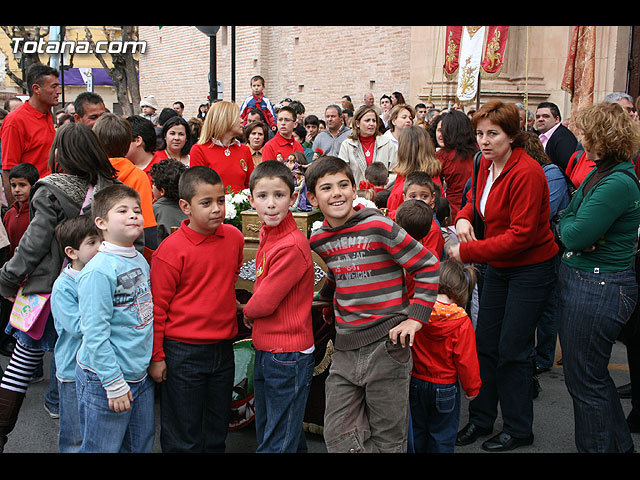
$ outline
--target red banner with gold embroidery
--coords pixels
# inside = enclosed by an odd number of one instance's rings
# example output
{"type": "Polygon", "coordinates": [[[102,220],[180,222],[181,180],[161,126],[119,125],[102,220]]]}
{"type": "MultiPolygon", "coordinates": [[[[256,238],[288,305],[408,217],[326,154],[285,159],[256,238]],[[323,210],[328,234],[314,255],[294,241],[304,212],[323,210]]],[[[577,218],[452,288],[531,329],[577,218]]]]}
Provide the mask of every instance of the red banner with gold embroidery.
{"type": "Polygon", "coordinates": [[[484,57],[481,66],[482,71],[481,74],[483,78],[493,78],[498,76],[503,66],[506,46],[509,28],[508,26],[489,26],[488,29],[484,57]]]}
{"type": "Polygon", "coordinates": [[[445,75],[450,79],[456,76],[459,65],[459,59],[460,51],[463,26],[446,26],[446,37],[445,54],[444,69],[445,75]]]}

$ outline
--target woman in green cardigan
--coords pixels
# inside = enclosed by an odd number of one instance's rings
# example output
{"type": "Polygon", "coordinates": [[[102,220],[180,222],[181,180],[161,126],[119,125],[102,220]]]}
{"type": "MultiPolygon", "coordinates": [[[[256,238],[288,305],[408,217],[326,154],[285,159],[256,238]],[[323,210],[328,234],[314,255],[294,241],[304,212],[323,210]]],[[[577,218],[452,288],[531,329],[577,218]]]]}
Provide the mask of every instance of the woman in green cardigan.
{"type": "Polygon", "coordinates": [[[566,385],[573,400],[575,423],[575,443],[579,452],[608,453],[633,451],[633,444],[615,386],[608,372],[608,365],[613,345],[639,299],[634,266],[640,223],[640,188],[630,160],[640,145],[640,125],[617,103],[602,103],[582,109],[573,121],[582,136],[582,144],[589,157],[597,164],[576,191],[560,222],[560,238],[565,247],[559,272],[558,330],[562,351],[566,385]]]}

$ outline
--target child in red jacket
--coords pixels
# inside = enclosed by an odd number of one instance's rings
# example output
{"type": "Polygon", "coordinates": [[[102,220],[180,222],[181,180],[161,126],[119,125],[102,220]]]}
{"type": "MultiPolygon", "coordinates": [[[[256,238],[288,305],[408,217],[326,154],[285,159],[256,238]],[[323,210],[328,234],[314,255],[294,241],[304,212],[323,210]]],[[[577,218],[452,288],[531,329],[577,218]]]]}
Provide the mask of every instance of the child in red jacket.
{"type": "Polygon", "coordinates": [[[252,329],[252,340],[255,348],[254,377],[254,391],[257,452],[272,453],[293,453],[306,451],[306,444],[303,429],[303,419],[314,368],[314,342],[311,313],[314,281],[314,268],[308,239],[299,229],[290,211],[296,199],[293,176],[284,163],[272,160],[260,163],[253,171],[250,180],[250,202],[262,221],[256,258],[256,280],[252,296],[244,307],[245,325],[252,329]]]}
{"type": "Polygon", "coordinates": [[[437,299],[428,324],[418,331],[412,348],[413,368],[410,389],[410,404],[414,449],[415,453],[453,453],[459,424],[460,412],[460,383],[468,400],[473,400],[479,393],[481,382],[476,346],[475,333],[471,322],[464,308],[476,283],[475,268],[450,260],[441,261],[440,281],[437,299]]]}

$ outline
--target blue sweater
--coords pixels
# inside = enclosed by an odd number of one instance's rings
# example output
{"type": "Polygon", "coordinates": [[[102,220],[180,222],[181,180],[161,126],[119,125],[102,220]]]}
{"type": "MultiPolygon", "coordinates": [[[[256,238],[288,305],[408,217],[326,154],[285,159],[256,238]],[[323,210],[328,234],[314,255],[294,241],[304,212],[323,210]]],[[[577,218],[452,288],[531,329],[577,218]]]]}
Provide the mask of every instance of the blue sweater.
{"type": "Polygon", "coordinates": [[[56,377],[62,382],[75,381],[76,355],[82,340],[82,334],[80,328],[80,316],[78,306],[78,296],[76,280],[79,270],[75,270],[68,264],[60,274],[53,285],[50,299],[55,328],[58,335],[54,352],[56,368],[56,377]]]}
{"type": "Polygon", "coordinates": [[[103,384],[109,398],[121,396],[129,391],[128,382],[138,382],[146,377],[153,347],[153,305],[150,284],[150,268],[144,257],[132,248],[122,248],[103,242],[98,252],[77,277],[81,331],[83,338],[77,357],[79,366],[95,373],[103,384]]]}

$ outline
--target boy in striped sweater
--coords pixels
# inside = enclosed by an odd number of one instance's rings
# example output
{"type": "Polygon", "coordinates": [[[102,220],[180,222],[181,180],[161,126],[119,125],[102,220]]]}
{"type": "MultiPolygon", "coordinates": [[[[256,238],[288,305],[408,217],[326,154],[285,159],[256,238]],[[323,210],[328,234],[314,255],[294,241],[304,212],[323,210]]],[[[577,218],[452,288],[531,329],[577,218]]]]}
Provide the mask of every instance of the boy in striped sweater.
{"type": "Polygon", "coordinates": [[[349,165],[337,157],[325,156],[314,162],[306,173],[309,202],[320,208],[325,218],[323,226],[312,233],[311,246],[327,264],[327,280],[318,295],[319,299],[333,300],[335,317],[336,339],[330,374],[326,382],[326,403],[324,423],[324,437],[329,452],[405,452],[407,446],[408,416],[408,391],[412,366],[410,347],[417,331],[428,322],[437,293],[439,275],[439,261],[430,251],[376,209],[355,207],[356,187],[349,165]],[[410,304],[404,279],[404,268],[415,277],[415,296],[410,304]]]}

